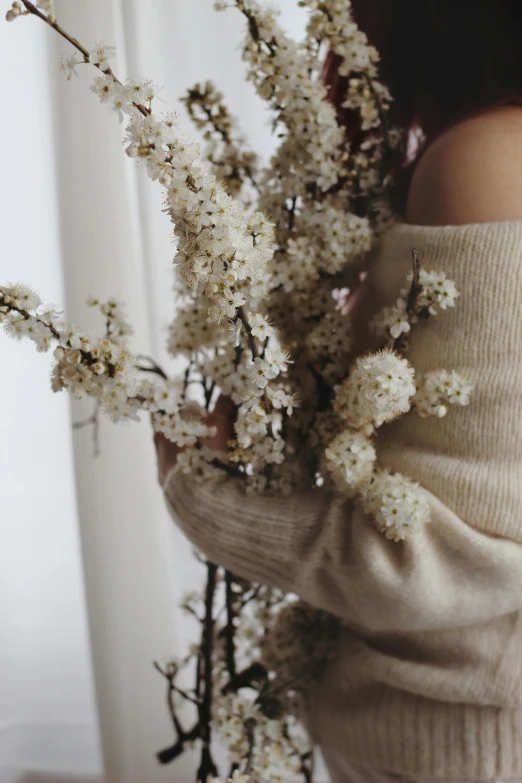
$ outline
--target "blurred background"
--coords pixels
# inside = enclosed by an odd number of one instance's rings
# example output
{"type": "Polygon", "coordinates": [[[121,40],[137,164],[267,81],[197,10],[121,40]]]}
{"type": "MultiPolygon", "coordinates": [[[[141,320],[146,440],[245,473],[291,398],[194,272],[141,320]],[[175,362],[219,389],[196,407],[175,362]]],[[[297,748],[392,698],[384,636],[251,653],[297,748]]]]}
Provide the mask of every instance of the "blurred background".
{"type": "MultiPolygon", "coordinates": [[[[194,630],[176,608],[182,593],[197,586],[202,575],[188,545],[169,519],[157,484],[154,451],[148,423],[122,427],[102,423],[100,434],[101,456],[94,458],[91,428],[73,430],[72,423],[91,415],[90,406],[72,406],[64,395],[52,395],[49,383],[51,356],[37,354],[31,344],[16,343],[0,334],[0,783],[153,783],[194,780],[194,763],[187,757],[164,769],[156,764],[154,753],[173,740],[163,683],[151,664],[181,652],[194,630]]],[[[59,60],[68,45],[34,17],[2,22],[10,3],[6,0],[0,24],[0,72],[2,95],[0,204],[1,226],[0,282],[29,282],[48,301],[64,306],[70,319],[95,332],[103,326],[84,302],[89,295],[123,300],[136,331],[131,346],[172,369],[164,349],[167,323],[175,305],[171,292],[173,251],[169,219],[161,211],[161,193],[122,152],[123,126],[101,106],[89,87],[93,75],[80,66],[80,78],[67,82],[59,70],[59,60]]],[[[57,19],[86,45],[101,38],[118,48],[113,68],[119,76],[147,76],[162,86],[160,110],[183,110],[178,98],[196,81],[211,78],[224,93],[253,147],[267,158],[272,147],[266,111],[246,81],[238,47],[244,31],[238,12],[215,13],[209,0],[56,0],[57,19]]],[[[275,0],[270,4],[281,8],[285,28],[296,37],[303,33],[303,14],[295,0],[275,0]]],[[[197,135],[185,119],[190,135],[197,135]]]]}

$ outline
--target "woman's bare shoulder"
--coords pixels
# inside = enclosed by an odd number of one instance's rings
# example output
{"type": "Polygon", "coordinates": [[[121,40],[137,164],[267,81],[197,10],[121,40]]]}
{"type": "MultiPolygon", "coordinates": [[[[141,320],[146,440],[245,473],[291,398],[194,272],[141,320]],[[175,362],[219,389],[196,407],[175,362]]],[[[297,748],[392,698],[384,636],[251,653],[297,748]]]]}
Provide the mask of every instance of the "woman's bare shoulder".
{"type": "Polygon", "coordinates": [[[417,165],[410,188],[407,206],[407,219],[411,224],[430,225],[452,225],[522,219],[522,107],[502,107],[463,121],[444,132],[429,146],[417,165]]]}

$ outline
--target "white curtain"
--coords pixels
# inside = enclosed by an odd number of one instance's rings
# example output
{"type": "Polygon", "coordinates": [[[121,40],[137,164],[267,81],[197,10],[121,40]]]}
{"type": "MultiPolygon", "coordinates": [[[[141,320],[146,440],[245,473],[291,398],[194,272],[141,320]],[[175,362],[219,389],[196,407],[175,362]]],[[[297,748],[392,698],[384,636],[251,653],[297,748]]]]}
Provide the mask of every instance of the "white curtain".
{"type": "MultiPolygon", "coordinates": [[[[5,783],[30,783],[45,779],[45,773],[81,773],[89,780],[101,775],[101,767],[82,582],[70,419],[67,398],[52,395],[49,387],[50,357],[37,355],[29,344],[17,344],[0,335],[0,636],[0,782],[5,783]]],[[[0,22],[0,65],[4,110],[0,131],[1,168],[0,193],[1,234],[0,275],[2,282],[26,280],[45,293],[51,302],[64,302],[64,293],[60,247],[59,212],[51,86],[49,64],[55,58],[50,49],[50,39],[43,27],[29,22],[9,25],[0,22]]]]}
{"type": "MultiPolygon", "coordinates": [[[[54,771],[112,783],[149,783],[193,780],[193,761],[182,758],[174,767],[160,768],[153,754],[174,739],[164,700],[165,686],[151,664],[182,651],[191,630],[176,608],[181,593],[202,578],[189,546],[170,521],[157,486],[153,448],[148,422],[123,428],[101,423],[101,456],[94,458],[91,429],[71,430],[71,421],[90,415],[89,407],[69,410],[66,398],[52,396],[48,386],[49,360],[3,338],[1,342],[3,381],[0,387],[2,520],[0,613],[6,641],[0,648],[0,776],[0,783],[30,783],[44,778],[25,775],[23,771],[54,771]],[[91,663],[97,707],[92,703],[91,663]]],[[[132,349],[153,356],[171,369],[164,347],[166,325],[173,310],[171,228],[161,209],[161,193],[126,159],[121,146],[122,128],[89,91],[90,77],[83,68],[79,79],[66,83],[57,69],[58,55],[68,47],[35,19],[0,26],[0,53],[5,97],[12,116],[0,128],[5,166],[0,186],[4,230],[0,280],[28,280],[51,300],[65,303],[69,317],[94,331],[102,326],[84,303],[88,295],[123,299],[135,328],[132,349]]],[[[253,146],[267,156],[272,145],[265,110],[245,81],[238,45],[243,26],[236,12],[216,14],[207,0],[57,0],[57,14],[64,27],[86,42],[101,38],[118,46],[114,69],[119,74],[148,76],[163,87],[164,108],[182,111],[178,100],[187,86],[211,77],[224,92],[253,146]]],[[[295,0],[279,0],[286,29],[300,36],[304,17],[295,0]]]]}

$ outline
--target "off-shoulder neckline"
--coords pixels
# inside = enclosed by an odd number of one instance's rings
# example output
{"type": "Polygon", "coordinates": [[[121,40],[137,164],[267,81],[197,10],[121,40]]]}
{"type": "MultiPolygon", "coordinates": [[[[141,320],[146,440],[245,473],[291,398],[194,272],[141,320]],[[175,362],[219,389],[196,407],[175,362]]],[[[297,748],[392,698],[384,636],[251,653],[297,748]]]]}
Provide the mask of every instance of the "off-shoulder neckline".
{"type": "Polygon", "coordinates": [[[480,229],[505,228],[509,227],[522,226],[522,218],[516,219],[500,221],[481,222],[460,224],[432,225],[413,224],[403,220],[397,220],[390,225],[389,231],[396,229],[410,230],[419,232],[432,231],[455,232],[473,229],[477,230],[480,229]]]}

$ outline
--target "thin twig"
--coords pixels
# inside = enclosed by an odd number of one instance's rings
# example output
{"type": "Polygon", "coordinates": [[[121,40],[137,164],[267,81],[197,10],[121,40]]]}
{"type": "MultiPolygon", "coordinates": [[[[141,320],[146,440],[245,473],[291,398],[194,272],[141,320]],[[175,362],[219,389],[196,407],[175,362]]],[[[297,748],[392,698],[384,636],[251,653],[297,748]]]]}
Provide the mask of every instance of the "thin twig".
{"type": "MultiPolygon", "coordinates": [[[[82,54],[86,63],[90,63],[104,74],[111,77],[117,83],[121,85],[120,81],[115,75],[110,67],[102,68],[100,64],[91,63],[88,50],[75,38],[66,32],[55,20],[50,18],[38,10],[34,4],[28,0],[21,0],[28,13],[39,18],[52,28],[82,54]]],[[[151,116],[151,110],[141,104],[134,103],[135,108],[144,116],[151,116]]]]}
{"type": "Polygon", "coordinates": [[[94,455],[97,458],[100,454],[100,441],[99,437],[100,427],[100,412],[101,404],[98,398],[95,403],[93,414],[86,419],[78,422],[73,422],[73,429],[81,429],[87,426],[93,426],[93,433],[94,455]]]}
{"type": "Polygon", "coordinates": [[[164,676],[168,683],[167,702],[172,721],[178,736],[178,739],[185,738],[186,734],[177,716],[174,701],[174,694],[175,690],[174,679],[177,673],[177,668],[173,667],[171,671],[164,671],[157,662],[152,662],[157,671],[164,676]]]}
{"type": "Polygon", "coordinates": [[[253,718],[248,718],[244,723],[246,731],[249,748],[247,759],[247,761],[244,772],[245,775],[249,775],[252,769],[254,759],[255,739],[255,734],[256,720],[253,718]]]}
{"type": "Polygon", "coordinates": [[[60,340],[61,336],[59,332],[50,324],[42,320],[36,316],[31,315],[26,309],[20,308],[10,303],[5,301],[4,297],[0,292],[0,306],[6,307],[10,310],[18,313],[23,316],[24,320],[29,320],[35,318],[36,322],[45,326],[50,331],[52,335],[55,339],[60,340]]]}
{"type": "Polygon", "coordinates": [[[151,365],[149,369],[141,366],[137,366],[137,369],[144,371],[153,372],[161,376],[163,379],[168,380],[168,376],[158,363],[152,358],[146,355],[141,354],[137,354],[136,357],[137,361],[147,361],[151,365]]]}

